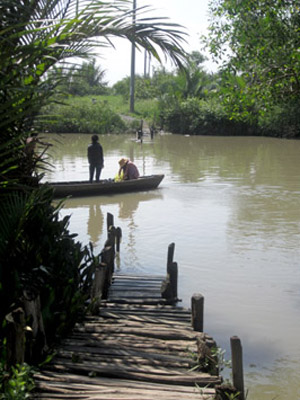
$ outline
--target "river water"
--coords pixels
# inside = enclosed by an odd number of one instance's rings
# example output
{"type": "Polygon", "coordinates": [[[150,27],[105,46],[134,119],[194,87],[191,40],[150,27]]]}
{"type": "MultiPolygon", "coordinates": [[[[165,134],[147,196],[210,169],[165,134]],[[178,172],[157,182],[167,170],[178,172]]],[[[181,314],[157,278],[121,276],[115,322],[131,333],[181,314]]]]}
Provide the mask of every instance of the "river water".
{"type": "MultiPolygon", "coordinates": [[[[124,156],[133,159],[142,174],[165,173],[165,178],[157,190],[132,194],[70,199],[65,202],[62,215],[71,215],[70,231],[78,233],[78,239],[85,244],[92,242],[97,253],[101,250],[106,238],[106,213],[114,214],[115,225],[122,228],[123,236],[118,267],[122,273],[150,273],[164,275],[166,271],[167,248],[170,243],[175,242],[175,256],[179,269],[179,296],[183,306],[189,307],[192,294],[201,293],[205,298],[204,330],[215,338],[219,346],[226,351],[225,356],[230,360],[230,336],[237,335],[242,340],[245,375],[245,386],[248,390],[248,400],[300,400],[300,172],[300,141],[253,137],[223,137],[156,135],[153,141],[146,138],[143,144],[137,143],[129,136],[108,135],[101,138],[105,156],[105,165],[101,178],[113,178],[118,170],[118,160],[124,156]]],[[[45,179],[50,181],[79,180],[88,179],[87,147],[91,135],[70,135],[48,137],[54,144],[51,151],[53,170],[46,173],[45,179]]]]}

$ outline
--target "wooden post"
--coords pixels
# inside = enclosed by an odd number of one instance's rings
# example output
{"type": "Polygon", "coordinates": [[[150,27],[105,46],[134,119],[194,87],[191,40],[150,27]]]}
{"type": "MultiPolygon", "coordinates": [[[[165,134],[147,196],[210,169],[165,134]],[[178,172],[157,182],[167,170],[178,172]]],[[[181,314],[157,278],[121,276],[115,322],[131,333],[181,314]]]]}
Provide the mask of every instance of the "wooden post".
{"type": "Polygon", "coordinates": [[[174,301],[177,301],[178,295],[178,266],[176,262],[172,262],[169,266],[169,277],[172,290],[173,296],[174,301]]]}
{"type": "Polygon", "coordinates": [[[17,364],[24,364],[25,348],[25,313],[21,307],[20,307],[10,312],[12,313],[7,314],[5,318],[7,323],[7,346],[6,344],[7,352],[7,360],[8,366],[13,366],[17,364]]]}
{"type": "Polygon", "coordinates": [[[169,274],[169,266],[172,264],[174,255],[175,247],[175,243],[171,243],[168,247],[167,264],[167,274],[169,274]]]}
{"type": "Polygon", "coordinates": [[[26,336],[26,362],[36,362],[38,359],[39,361],[48,349],[41,308],[40,296],[31,297],[30,293],[24,291],[23,296],[24,297],[23,304],[26,316],[26,318],[30,320],[31,334],[26,336]]]}
{"type": "Polygon", "coordinates": [[[103,298],[104,288],[105,284],[107,267],[106,265],[101,263],[95,267],[95,274],[92,286],[92,291],[91,295],[92,303],[91,311],[93,315],[99,314],[98,313],[98,312],[101,300],[103,298]]]}
{"type": "Polygon", "coordinates": [[[116,241],[116,252],[120,253],[120,244],[122,236],[122,231],[120,227],[117,227],[115,231],[116,241]]]}
{"type": "Polygon", "coordinates": [[[103,290],[103,294],[102,296],[105,300],[106,299],[108,295],[108,291],[111,284],[114,271],[114,258],[115,256],[114,251],[114,247],[105,245],[107,246],[102,250],[101,255],[101,264],[106,265],[105,282],[103,290]]]}
{"type": "Polygon", "coordinates": [[[191,301],[192,321],[192,326],[195,331],[203,332],[204,311],[204,297],[200,294],[194,294],[192,297],[191,301]]]}
{"type": "Polygon", "coordinates": [[[106,242],[105,241],[105,246],[110,246],[114,248],[115,250],[116,236],[116,228],[114,226],[110,226],[108,232],[108,238],[106,242]]]}
{"type": "Polygon", "coordinates": [[[112,226],[114,226],[114,217],[111,213],[107,213],[107,230],[109,233],[109,228],[112,226]]]}
{"type": "Polygon", "coordinates": [[[232,370],[233,381],[233,385],[237,390],[240,394],[239,395],[239,400],[244,400],[244,385],[243,368],[243,364],[242,347],[240,339],[236,336],[234,336],[230,338],[231,348],[232,370]]]}

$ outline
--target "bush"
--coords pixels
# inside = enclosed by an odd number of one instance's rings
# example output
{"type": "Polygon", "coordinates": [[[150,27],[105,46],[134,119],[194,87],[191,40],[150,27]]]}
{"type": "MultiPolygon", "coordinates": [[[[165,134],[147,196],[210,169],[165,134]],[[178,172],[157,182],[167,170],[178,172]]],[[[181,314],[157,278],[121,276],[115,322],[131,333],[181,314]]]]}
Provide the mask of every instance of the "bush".
{"type": "Polygon", "coordinates": [[[0,400],[24,400],[29,398],[29,392],[34,389],[34,381],[32,377],[33,369],[26,364],[21,365],[17,365],[11,368],[11,371],[6,371],[1,364],[0,367],[0,390],[1,388],[0,396],[0,400]]]}
{"type": "Polygon", "coordinates": [[[179,101],[162,101],[160,107],[160,117],[162,125],[164,129],[174,133],[194,135],[246,135],[253,134],[253,132],[247,124],[242,122],[238,122],[230,120],[221,104],[217,102],[217,99],[202,100],[192,97],[185,100],[179,101]]]}
{"type": "Polygon", "coordinates": [[[99,97],[95,98],[89,97],[69,97],[63,105],[59,104],[49,106],[43,109],[41,114],[49,120],[43,126],[44,131],[59,133],[83,133],[94,134],[119,133],[127,129],[124,122],[117,113],[112,110],[107,102],[99,100],[99,97]]]}
{"type": "Polygon", "coordinates": [[[268,136],[272,136],[288,138],[300,138],[300,122],[299,105],[297,101],[296,103],[286,104],[285,107],[279,106],[279,105],[269,109],[265,114],[259,117],[259,124],[260,128],[264,135],[268,136]]]}
{"type": "Polygon", "coordinates": [[[59,217],[60,205],[53,206],[53,190],[46,187],[41,187],[29,193],[15,192],[3,199],[0,214],[0,305],[0,330],[1,338],[5,337],[5,328],[2,322],[12,309],[23,305],[22,298],[25,291],[33,298],[40,294],[42,312],[48,345],[54,343],[58,337],[66,334],[83,314],[84,310],[85,295],[83,277],[83,271],[93,261],[89,250],[73,239],[77,236],[68,232],[69,216],[60,221],[59,217]]]}

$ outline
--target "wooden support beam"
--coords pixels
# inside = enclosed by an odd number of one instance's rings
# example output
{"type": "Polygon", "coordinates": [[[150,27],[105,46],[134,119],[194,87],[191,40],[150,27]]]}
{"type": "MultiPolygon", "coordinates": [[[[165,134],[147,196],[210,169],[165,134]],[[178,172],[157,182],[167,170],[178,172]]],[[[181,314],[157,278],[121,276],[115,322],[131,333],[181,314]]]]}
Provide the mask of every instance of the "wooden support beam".
{"type": "Polygon", "coordinates": [[[176,262],[172,262],[169,266],[169,275],[171,287],[172,288],[173,298],[176,302],[177,301],[178,295],[178,266],[176,262]]]}
{"type": "Polygon", "coordinates": [[[95,267],[95,273],[92,287],[91,300],[91,313],[94,315],[98,315],[100,303],[105,291],[106,278],[107,270],[107,265],[101,263],[95,267]]]}
{"type": "Polygon", "coordinates": [[[120,227],[117,227],[115,230],[116,246],[116,252],[120,253],[120,244],[122,236],[122,231],[120,227]]]}
{"type": "Polygon", "coordinates": [[[110,226],[108,232],[108,238],[106,242],[105,241],[105,246],[110,246],[114,248],[115,250],[116,236],[116,228],[114,226],[110,226]]]}
{"type": "Polygon", "coordinates": [[[195,331],[203,332],[204,318],[204,296],[200,294],[194,294],[191,299],[192,326],[195,331]]]}
{"type": "Polygon", "coordinates": [[[231,349],[232,369],[233,385],[237,390],[239,393],[239,400],[244,400],[244,387],[243,366],[243,362],[242,347],[240,339],[236,336],[230,337],[231,349]]]}
{"type": "Polygon", "coordinates": [[[114,218],[113,214],[109,213],[107,213],[107,232],[109,232],[109,228],[112,226],[114,226],[114,218]]]}
{"type": "Polygon", "coordinates": [[[108,290],[112,282],[112,279],[115,267],[114,268],[114,263],[115,255],[114,246],[108,246],[106,245],[102,251],[101,254],[101,264],[106,266],[105,281],[102,298],[106,299],[107,298],[108,290]]]}
{"type": "Polygon", "coordinates": [[[174,256],[175,247],[175,243],[171,243],[168,247],[167,262],[167,274],[169,274],[169,266],[172,264],[174,256]]]}

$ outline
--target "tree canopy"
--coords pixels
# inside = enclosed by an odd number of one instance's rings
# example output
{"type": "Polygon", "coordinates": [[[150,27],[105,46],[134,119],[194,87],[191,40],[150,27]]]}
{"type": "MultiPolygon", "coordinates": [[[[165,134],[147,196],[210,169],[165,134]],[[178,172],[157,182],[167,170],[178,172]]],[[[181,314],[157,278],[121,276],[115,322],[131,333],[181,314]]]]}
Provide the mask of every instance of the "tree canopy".
{"type": "Polygon", "coordinates": [[[229,89],[226,94],[229,99],[233,95],[235,99],[230,103],[239,102],[239,111],[247,113],[255,108],[261,115],[278,106],[292,110],[298,107],[300,84],[300,15],[299,2],[294,0],[262,0],[258,1],[244,0],[221,0],[210,2],[211,19],[210,32],[207,39],[211,52],[215,59],[222,62],[222,67],[229,75],[238,77],[227,81],[227,85],[229,89]]]}

